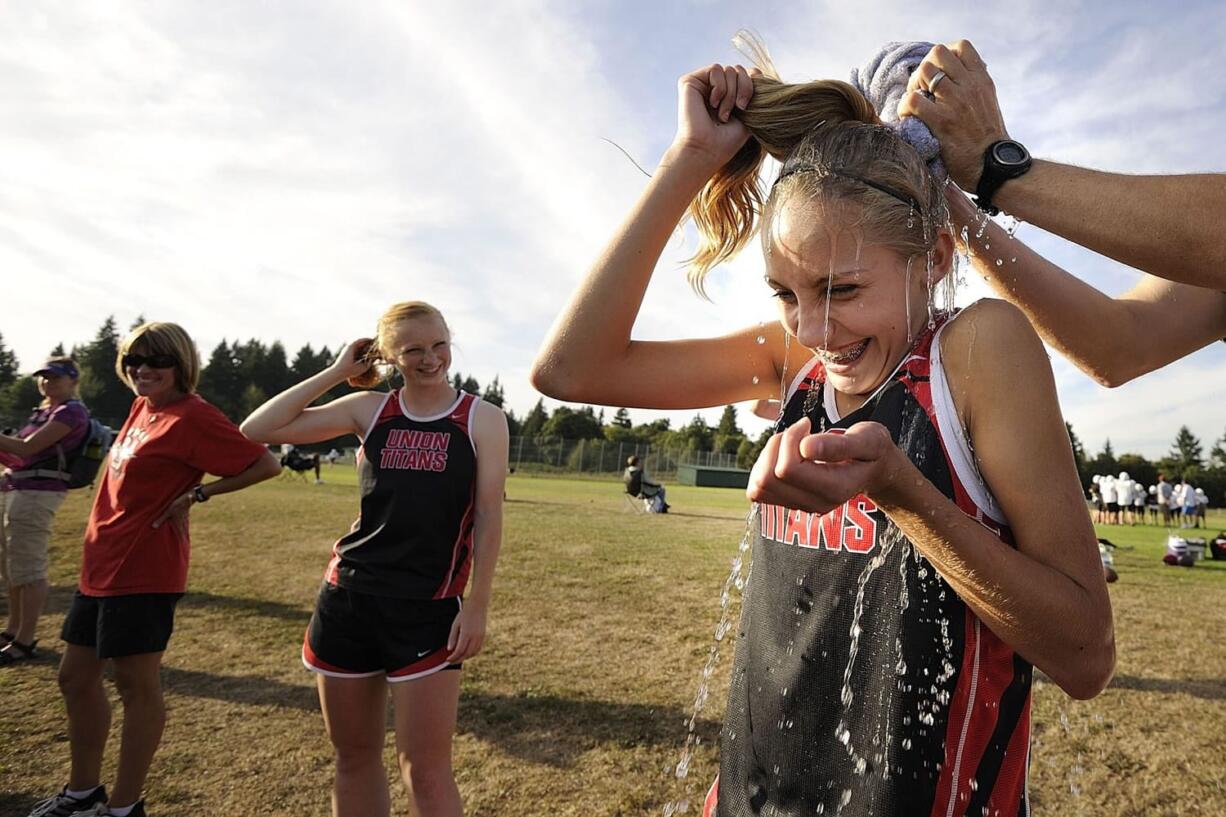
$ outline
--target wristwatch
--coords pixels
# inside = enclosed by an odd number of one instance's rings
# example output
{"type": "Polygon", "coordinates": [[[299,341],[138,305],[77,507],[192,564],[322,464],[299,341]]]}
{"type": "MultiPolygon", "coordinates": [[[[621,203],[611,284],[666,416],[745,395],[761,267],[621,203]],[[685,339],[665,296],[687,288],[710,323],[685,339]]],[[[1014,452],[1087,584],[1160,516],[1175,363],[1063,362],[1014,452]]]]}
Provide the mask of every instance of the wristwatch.
{"type": "Polygon", "coordinates": [[[1032,159],[1026,148],[1017,141],[1007,139],[993,142],[985,151],[983,169],[975,192],[978,208],[993,216],[1001,211],[991,203],[995,194],[1006,181],[1020,177],[1031,169],[1032,159]]]}
{"type": "Polygon", "coordinates": [[[209,496],[204,491],[204,486],[200,484],[191,489],[195,503],[203,503],[209,500],[209,496]]]}

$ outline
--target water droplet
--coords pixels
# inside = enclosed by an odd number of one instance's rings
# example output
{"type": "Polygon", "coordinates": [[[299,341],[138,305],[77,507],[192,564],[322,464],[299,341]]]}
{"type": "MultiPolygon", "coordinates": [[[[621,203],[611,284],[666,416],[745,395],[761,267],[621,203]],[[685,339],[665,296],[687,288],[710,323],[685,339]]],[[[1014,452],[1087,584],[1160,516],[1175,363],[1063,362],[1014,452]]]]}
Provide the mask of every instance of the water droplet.
{"type": "Polygon", "coordinates": [[[759,384],[760,380],[758,376],[754,375],[751,379],[752,380],[752,384],[756,385],[759,384]]]}
{"type": "Polygon", "coordinates": [[[1015,263],[1017,262],[1017,258],[1015,257],[1011,257],[1010,260],[1011,263],[1015,263]]]}
{"type": "Polygon", "coordinates": [[[996,267],[1001,267],[1003,264],[1003,260],[999,259],[998,258],[995,262],[996,267]]]}
{"type": "Polygon", "coordinates": [[[765,344],[766,340],[765,335],[758,335],[756,338],[756,343],[760,345],[765,344]]]}

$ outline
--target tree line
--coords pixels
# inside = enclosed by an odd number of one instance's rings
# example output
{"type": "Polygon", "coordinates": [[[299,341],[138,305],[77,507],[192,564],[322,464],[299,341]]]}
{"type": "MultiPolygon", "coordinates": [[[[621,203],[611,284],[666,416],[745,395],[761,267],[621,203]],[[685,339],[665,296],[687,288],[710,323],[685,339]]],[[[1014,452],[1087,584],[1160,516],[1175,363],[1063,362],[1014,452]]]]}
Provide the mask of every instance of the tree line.
{"type": "MultiPolygon", "coordinates": [[[[666,418],[634,425],[626,408],[617,409],[607,420],[604,408],[560,406],[550,412],[541,398],[522,419],[505,407],[506,395],[497,376],[483,388],[475,377],[456,372],[452,384],[505,409],[512,437],[594,440],[656,446],[676,451],[717,452],[735,455],[739,467],[750,468],[770,435],[769,429],[752,438],[739,427],[736,408],[727,405],[714,428],[700,414],[676,430],[666,418]]],[[[305,344],[291,357],[280,342],[223,340],[211,350],[200,374],[199,393],[237,423],[270,397],[329,366],[339,350],[305,344]]],[[[1170,480],[1181,477],[1206,490],[1215,506],[1222,503],[1226,491],[1226,433],[1211,445],[1206,455],[1204,444],[1185,425],[1179,429],[1168,455],[1153,462],[1134,452],[1116,455],[1108,439],[1100,453],[1090,458],[1071,426],[1066,423],[1082,485],[1089,488],[1091,475],[1125,472],[1146,485],[1154,484],[1160,471],[1170,480]]],[[[116,429],[122,424],[132,403],[132,392],[115,376],[114,365],[121,338],[115,319],[109,316],[89,342],[75,344],[67,350],[81,370],[80,392],[94,416],[116,429]]],[[[19,361],[0,336],[0,427],[18,428],[41,399],[33,378],[21,375],[19,361]]],[[[353,390],[342,382],[318,400],[321,404],[353,390]]],[[[341,439],[319,443],[320,448],[352,444],[352,440],[341,439]]],[[[49,351],[49,357],[66,354],[62,343],[49,351]]],[[[394,380],[380,388],[395,388],[394,380]]]]}

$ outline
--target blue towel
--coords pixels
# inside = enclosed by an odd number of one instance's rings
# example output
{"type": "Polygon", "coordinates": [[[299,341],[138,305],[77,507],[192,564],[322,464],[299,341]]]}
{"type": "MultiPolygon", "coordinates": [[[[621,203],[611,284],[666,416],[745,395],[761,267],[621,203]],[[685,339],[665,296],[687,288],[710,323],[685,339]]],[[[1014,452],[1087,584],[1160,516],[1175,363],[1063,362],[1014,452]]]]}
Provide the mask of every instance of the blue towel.
{"type": "Polygon", "coordinates": [[[938,182],[944,182],[948,176],[940,157],[940,144],[923,121],[915,117],[898,118],[897,108],[905,93],[910,76],[933,46],[929,42],[892,42],[887,44],[859,69],[852,69],[850,81],[873,106],[884,123],[899,132],[903,139],[914,147],[928,164],[930,171],[938,182]]]}

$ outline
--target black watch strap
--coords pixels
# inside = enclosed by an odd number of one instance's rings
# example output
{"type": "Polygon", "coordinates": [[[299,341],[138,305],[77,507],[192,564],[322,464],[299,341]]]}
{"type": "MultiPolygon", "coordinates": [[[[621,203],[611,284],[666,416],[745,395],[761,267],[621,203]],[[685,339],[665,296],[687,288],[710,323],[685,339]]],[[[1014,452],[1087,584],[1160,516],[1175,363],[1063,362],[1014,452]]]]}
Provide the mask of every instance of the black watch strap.
{"type": "Polygon", "coordinates": [[[201,484],[194,487],[192,491],[194,500],[197,503],[203,503],[208,501],[209,497],[204,491],[204,486],[201,484]]]}
{"type": "Polygon", "coordinates": [[[975,193],[979,209],[993,216],[997,215],[1000,211],[993,203],[993,198],[1006,181],[1020,177],[1030,170],[1032,162],[1029,152],[1018,142],[1006,139],[995,142],[988,146],[984,153],[983,168],[975,193]]]}

